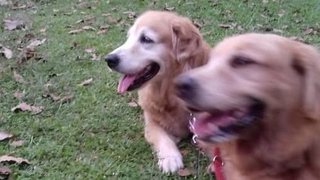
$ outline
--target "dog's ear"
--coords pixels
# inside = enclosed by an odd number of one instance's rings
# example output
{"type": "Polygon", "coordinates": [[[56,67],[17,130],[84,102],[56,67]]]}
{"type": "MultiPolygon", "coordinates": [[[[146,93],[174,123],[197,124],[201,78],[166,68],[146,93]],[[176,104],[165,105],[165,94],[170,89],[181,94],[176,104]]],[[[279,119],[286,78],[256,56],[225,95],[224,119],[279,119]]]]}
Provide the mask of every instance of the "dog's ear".
{"type": "Polygon", "coordinates": [[[320,120],[320,55],[319,51],[315,48],[308,45],[303,44],[299,44],[295,50],[296,55],[293,60],[292,66],[297,73],[304,77],[304,84],[305,86],[303,91],[304,101],[303,107],[305,114],[308,118],[320,120]]]}
{"type": "Polygon", "coordinates": [[[187,59],[191,57],[199,51],[202,47],[202,36],[201,36],[199,31],[188,18],[179,18],[179,20],[174,20],[172,24],[172,41],[173,51],[175,56],[178,61],[183,61],[181,60],[187,59]]]}

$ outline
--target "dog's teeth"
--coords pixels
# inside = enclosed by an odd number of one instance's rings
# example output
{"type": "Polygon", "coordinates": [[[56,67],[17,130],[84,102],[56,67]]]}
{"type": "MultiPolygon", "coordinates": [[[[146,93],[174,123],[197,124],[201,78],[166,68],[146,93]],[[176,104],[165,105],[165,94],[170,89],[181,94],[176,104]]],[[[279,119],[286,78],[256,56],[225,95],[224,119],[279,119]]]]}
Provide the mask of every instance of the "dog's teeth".
{"type": "Polygon", "coordinates": [[[196,144],[197,143],[197,139],[198,137],[195,133],[192,138],[193,143],[196,144]]]}

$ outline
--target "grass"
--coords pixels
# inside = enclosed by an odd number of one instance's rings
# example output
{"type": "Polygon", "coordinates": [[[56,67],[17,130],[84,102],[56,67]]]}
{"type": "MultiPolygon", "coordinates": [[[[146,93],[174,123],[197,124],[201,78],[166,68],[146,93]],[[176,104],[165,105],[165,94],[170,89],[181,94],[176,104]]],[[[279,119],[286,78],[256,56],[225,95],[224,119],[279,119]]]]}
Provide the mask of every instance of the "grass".
{"type": "Polygon", "coordinates": [[[130,1],[118,0],[99,0],[93,1],[67,0],[20,0],[19,3],[33,3],[31,8],[16,10],[6,7],[0,7],[0,20],[7,18],[20,18],[27,22],[27,29],[10,31],[0,28],[0,43],[13,50],[14,58],[10,60],[0,57],[0,130],[6,130],[14,134],[16,139],[22,139],[25,143],[19,147],[12,147],[8,141],[0,143],[0,154],[10,154],[28,159],[33,164],[25,166],[7,165],[13,170],[12,179],[213,179],[206,173],[207,159],[192,146],[188,140],[180,145],[185,153],[185,166],[195,170],[195,174],[187,177],[181,177],[177,175],[165,175],[159,172],[157,165],[150,148],[143,138],[143,123],[141,119],[141,110],[137,107],[131,107],[127,104],[136,97],[135,92],[122,96],[116,94],[117,74],[109,71],[104,61],[91,61],[89,53],[84,52],[86,48],[96,48],[96,54],[102,56],[124,42],[126,31],[133,21],[125,12],[131,11],[138,13],[148,9],[162,9],[166,7],[174,7],[176,11],[195,20],[202,25],[201,31],[204,35],[206,40],[212,45],[226,36],[238,33],[253,31],[263,32],[269,31],[288,36],[300,37],[306,41],[316,45],[320,45],[320,0],[303,1],[297,0],[266,0],[262,1],[246,0],[213,1],[205,0],[194,1],[182,0],[178,1],[170,0],[166,1],[158,0],[151,1],[137,0],[130,1]],[[24,47],[29,41],[30,35],[48,40],[35,50],[42,59],[33,58],[22,64],[17,63],[20,53],[19,48],[24,47]],[[15,113],[10,110],[20,102],[13,95],[17,90],[26,92],[21,101],[45,107],[44,111],[39,114],[24,112],[15,113]],[[45,92],[45,87],[48,83],[52,84],[49,90],[56,94],[73,94],[73,99],[67,103],[56,102],[43,96],[45,92]],[[109,25],[106,33],[97,35],[96,31],[85,31],[72,35],[67,32],[85,26],[89,25],[97,29],[101,26],[109,25]],[[13,69],[23,76],[28,83],[24,84],[15,81],[13,75],[13,69]],[[88,78],[93,78],[93,83],[88,86],[77,85],[88,78]],[[78,20],[84,19],[89,16],[96,17],[88,22],[76,24],[78,20]],[[222,28],[221,24],[226,24],[230,28],[222,28]]]}

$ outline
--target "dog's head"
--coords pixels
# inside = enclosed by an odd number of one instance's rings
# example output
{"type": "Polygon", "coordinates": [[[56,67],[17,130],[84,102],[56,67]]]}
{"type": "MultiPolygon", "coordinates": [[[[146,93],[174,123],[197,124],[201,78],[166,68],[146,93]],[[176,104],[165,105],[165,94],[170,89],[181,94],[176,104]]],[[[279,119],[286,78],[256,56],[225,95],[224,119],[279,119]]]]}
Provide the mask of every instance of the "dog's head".
{"type": "Polygon", "coordinates": [[[199,112],[197,119],[193,124],[194,131],[201,140],[212,142],[218,142],[232,139],[233,138],[246,138],[250,132],[258,132],[263,129],[269,129],[272,133],[272,129],[281,126],[288,126],[294,124],[296,128],[301,121],[308,121],[319,120],[320,116],[320,56],[316,49],[308,45],[275,35],[267,34],[253,34],[253,33],[228,38],[219,43],[211,52],[210,59],[208,64],[199,68],[194,69],[179,76],[176,81],[177,88],[180,96],[191,110],[199,112]]]}
{"type": "Polygon", "coordinates": [[[190,58],[201,47],[202,39],[198,30],[189,19],[179,16],[175,13],[156,11],[149,11],[144,13],[138,18],[128,32],[128,37],[125,43],[107,55],[106,60],[110,68],[125,75],[119,81],[118,92],[121,93],[139,88],[147,82],[155,79],[164,75],[170,74],[178,64],[183,62],[186,58],[190,58]]]}

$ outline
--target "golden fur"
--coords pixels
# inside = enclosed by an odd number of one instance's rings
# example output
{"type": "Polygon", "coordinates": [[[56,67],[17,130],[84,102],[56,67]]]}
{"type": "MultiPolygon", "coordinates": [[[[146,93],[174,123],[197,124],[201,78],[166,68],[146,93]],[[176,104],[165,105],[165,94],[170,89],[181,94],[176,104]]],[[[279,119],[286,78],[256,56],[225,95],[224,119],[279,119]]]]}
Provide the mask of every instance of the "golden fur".
{"type": "MultiPolygon", "coordinates": [[[[210,111],[210,109],[217,109],[222,110],[230,108],[249,106],[244,95],[250,95],[263,101],[266,105],[263,118],[253,127],[248,128],[236,137],[216,144],[221,150],[224,163],[223,170],[227,180],[320,180],[320,55],[317,49],[311,46],[272,34],[260,34],[250,33],[228,38],[219,43],[211,52],[209,63],[202,67],[194,69],[182,75],[184,77],[192,78],[198,85],[196,93],[192,98],[185,97],[186,102],[192,107],[202,111],[210,111]],[[253,61],[233,68],[231,64],[236,56],[243,56],[253,61]]],[[[200,141],[212,148],[213,144],[200,141]]]]}
{"type": "Polygon", "coordinates": [[[176,96],[173,81],[176,76],[185,71],[202,65],[207,62],[209,51],[209,47],[203,40],[198,29],[193,24],[189,19],[170,12],[151,11],[147,11],[140,16],[129,30],[128,39],[126,43],[111,53],[116,53],[121,54],[123,62],[117,70],[122,73],[131,73],[137,69],[141,69],[152,60],[156,62],[160,65],[160,71],[156,76],[147,82],[138,90],[139,100],[139,104],[143,110],[145,122],[145,138],[153,147],[157,154],[159,167],[165,172],[174,172],[183,166],[182,157],[176,144],[180,139],[190,134],[188,127],[188,122],[189,114],[183,106],[181,102],[176,96]],[[148,45],[147,50],[141,50],[141,43],[135,43],[135,37],[141,36],[141,32],[150,36],[156,42],[148,45]],[[128,61],[123,60],[128,56],[128,61]]]}

